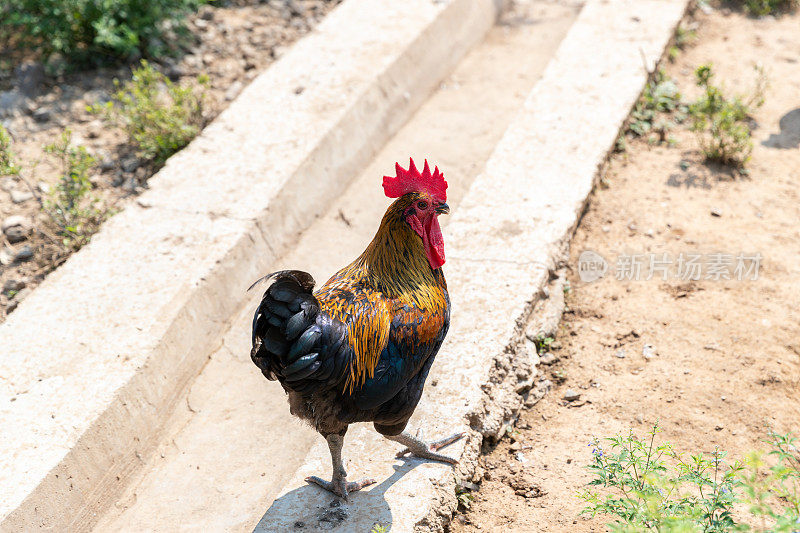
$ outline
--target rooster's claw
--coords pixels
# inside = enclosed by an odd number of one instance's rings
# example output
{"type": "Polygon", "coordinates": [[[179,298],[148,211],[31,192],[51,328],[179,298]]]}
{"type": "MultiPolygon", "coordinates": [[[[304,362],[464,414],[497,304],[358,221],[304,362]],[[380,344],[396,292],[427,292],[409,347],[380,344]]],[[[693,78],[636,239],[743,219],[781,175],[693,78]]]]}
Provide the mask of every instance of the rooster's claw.
{"type": "Polygon", "coordinates": [[[432,442],[426,443],[422,438],[422,431],[419,430],[416,437],[412,437],[406,433],[390,438],[407,446],[404,449],[399,451],[395,456],[399,458],[409,454],[421,458],[435,460],[445,462],[451,464],[457,464],[459,460],[443,454],[437,453],[438,450],[449,445],[465,436],[466,432],[460,432],[432,442]]]}
{"type": "Polygon", "coordinates": [[[347,501],[350,493],[358,491],[365,487],[376,483],[376,479],[366,478],[352,482],[348,482],[345,478],[328,481],[316,476],[310,476],[305,478],[306,482],[315,484],[347,501]]]}

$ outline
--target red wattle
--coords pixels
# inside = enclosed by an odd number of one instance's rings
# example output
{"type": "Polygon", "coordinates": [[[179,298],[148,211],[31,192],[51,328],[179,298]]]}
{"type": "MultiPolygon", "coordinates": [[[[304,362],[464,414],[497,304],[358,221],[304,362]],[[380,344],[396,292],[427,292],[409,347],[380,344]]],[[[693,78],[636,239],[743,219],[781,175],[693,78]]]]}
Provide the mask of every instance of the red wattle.
{"type": "Polygon", "coordinates": [[[445,262],[445,255],[443,238],[437,216],[433,215],[424,222],[424,230],[422,234],[423,242],[427,258],[432,269],[439,269],[445,262]]]}

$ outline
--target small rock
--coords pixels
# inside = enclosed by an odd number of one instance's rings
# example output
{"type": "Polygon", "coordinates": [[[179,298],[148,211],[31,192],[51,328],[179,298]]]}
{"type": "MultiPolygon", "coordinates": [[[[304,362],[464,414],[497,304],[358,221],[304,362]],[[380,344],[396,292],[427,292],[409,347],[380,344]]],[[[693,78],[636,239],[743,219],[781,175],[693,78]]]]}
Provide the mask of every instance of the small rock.
{"type": "Polygon", "coordinates": [[[10,194],[12,202],[16,204],[20,204],[26,202],[34,197],[32,193],[28,191],[24,191],[12,190],[10,194]]]}
{"type": "Polygon", "coordinates": [[[622,349],[620,349],[615,352],[614,356],[618,358],[625,358],[625,351],[622,349]]]}
{"type": "Polygon", "coordinates": [[[14,259],[14,254],[12,249],[8,247],[3,247],[0,251],[0,265],[6,266],[12,264],[14,259]]]}
{"type": "Polygon", "coordinates": [[[476,491],[480,490],[480,486],[478,484],[468,481],[464,481],[460,483],[460,486],[464,489],[471,491],[476,491]]]}
{"type": "Polygon", "coordinates": [[[172,63],[165,66],[165,75],[172,80],[176,80],[180,78],[189,74],[188,70],[181,64],[172,63]]]}
{"type": "Polygon", "coordinates": [[[128,177],[124,182],[122,186],[123,190],[130,193],[135,193],[137,188],[137,183],[135,177],[128,177]]]}
{"type": "Polygon", "coordinates": [[[304,7],[294,0],[287,0],[285,4],[289,11],[292,16],[297,17],[302,17],[305,15],[305,11],[304,7]]]}
{"type": "Polygon", "coordinates": [[[579,399],[580,399],[581,395],[580,393],[572,389],[567,389],[564,394],[563,398],[568,401],[575,401],[579,399]]]}
{"type": "Polygon", "coordinates": [[[224,97],[226,101],[230,101],[236,98],[241,91],[243,87],[242,82],[237,80],[230,85],[226,91],[224,97]]]}
{"type": "Polygon", "coordinates": [[[104,128],[103,122],[99,119],[95,119],[88,124],[87,129],[87,137],[91,139],[96,139],[100,136],[104,128]]]}
{"type": "Polygon", "coordinates": [[[516,460],[522,463],[524,463],[526,462],[526,458],[523,452],[521,451],[517,451],[514,455],[516,460]]]}
{"type": "Polygon", "coordinates": [[[725,426],[720,425],[716,425],[715,428],[716,431],[720,431],[725,428],[723,427],[725,426]]]}
{"type": "Polygon", "coordinates": [[[105,153],[103,154],[98,154],[99,160],[99,167],[102,172],[113,170],[115,168],[116,164],[113,158],[109,154],[105,153]]]}
{"type": "Polygon", "coordinates": [[[640,424],[641,424],[644,422],[644,418],[642,414],[639,414],[635,415],[635,421],[640,424]]]}
{"type": "Polygon", "coordinates": [[[712,208],[710,212],[711,215],[715,217],[722,217],[722,210],[721,210],[718,208],[712,208]]]}
{"type": "Polygon", "coordinates": [[[121,160],[120,165],[121,169],[125,172],[131,173],[135,171],[139,166],[140,162],[137,158],[133,156],[129,156],[121,160]]]}
{"type": "Polygon", "coordinates": [[[0,91],[0,116],[8,116],[15,115],[24,101],[24,97],[18,90],[14,89],[12,90],[4,91],[0,91]]]}
{"type": "Polygon", "coordinates": [[[16,252],[14,258],[14,262],[21,263],[29,260],[33,258],[33,251],[30,246],[26,245],[16,252]]]}
{"type": "Polygon", "coordinates": [[[0,230],[4,232],[8,229],[15,226],[21,226],[26,228],[30,228],[31,224],[29,220],[25,217],[20,215],[13,215],[6,218],[0,226],[0,230]]]}
{"type": "Polygon", "coordinates": [[[16,83],[17,89],[26,97],[31,98],[37,94],[40,85],[44,80],[44,68],[41,63],[32,61],[25,61],[15,68],[15,73],[17,78],[16,83]]]}
{"type": "Polygon", "coordinates": [[[94,89],[87,91],[83,94],[83,98],[87,103],[92,104],[104,104],[111,100],[110,94],[107,90],[101,89],[94,89]]]}
{"type": "Polygon", "coordinates": [[[540,364],[549,366],[550,365],[554,364],[557,360],[557,358],[553,353],[549,352],[544,352],[540,357],[540,364]]]}
{"type": "Polygon", "coordinates": [[[637,231],[638,227],[634,222],[630,222],[627,226],[628,229],[632,232],[633,232],[637,231]]]}
{"type": "Polygon", "coordinates": [[[35,110],[32,115],[35,121],[41,123],[49,121],[52,115],[51,109],[40,107],[35,110]]]}
{"type": "Polygon", "coordinates": [[[601,228],[603,232],[607,233],[611,231],[611,226],[607,225],[603,225],[601,228]]]}
{"type": "Polygon", "coordinates": [[[41,194],[47,194],[49,193],[51,189],[50,185],[44,182],[40,182],[37,184],[37,188],[41,194]]]}
{"type": "Polygon", "coordinates": [[[646,229],[645,236],[646,236],[650,238],[653,238],[655,234],[655,231],[651,228],[647,230],[646,229]]]}
{"type": "Polygon", "coordinates": [[[208,5],[202,7],[199,12],[199,15],[202,20],[209,21],[213,20],[214,16],[214,8],[208,5]]]}
{"type": "Polygon", "coordinates": [[[8,279],[3,285],[2,291],[7,293],[11,291],[19,291],[25,288],[26,284],[24,280],[8,279]]]}
{"type": "Polygon", "coordinates": [[[13,178],[9,177],[4,177],[0,182],[0,190],[4,191],[9,192],[16,186],[16,182],[13,178]]]}
{"type": "Polygon", "coordinates": [[[2,226],[2,230],[9,242],[14,243],[20,242],[26,239],[30,233],[31,227],[29,221],[24,217],[17,215],[6,218],[2,226]]]}
{"type": "Polygon", "coordinates": [[[643,347],[642,351],[642,355],[643,355],[645,359],[650,359],[656,356],[657,354],[656,350],[654,346],[649,344],[645,344],[643,347]]]}

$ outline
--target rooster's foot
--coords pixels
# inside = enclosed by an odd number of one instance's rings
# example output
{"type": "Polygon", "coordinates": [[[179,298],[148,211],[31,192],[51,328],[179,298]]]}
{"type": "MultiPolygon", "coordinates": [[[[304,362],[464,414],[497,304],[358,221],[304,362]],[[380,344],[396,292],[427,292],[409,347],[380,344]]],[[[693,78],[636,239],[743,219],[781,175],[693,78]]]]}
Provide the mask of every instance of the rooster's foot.
{"type": "Polygon", "coordinates": [[[352,482],[348,482],[345,478],[335,478],[331,481],[327,481],[315,476],[310,476],[305,478],[306,482],[315,484],[347,501],[350,493],[358,491],[365,487],[376,483],[376,480],[367,478],[352,482]]]}
{"type": "Polygon", "coordinates": [[[457,464],[459,460],[443,454],[437,453],[438,450],[451,444],[464,437],[465,432],[460,432],[438,440],[429,443],[424,441],[422,435],[422,430],[420,429],[415,437],[406,432],[401,433],[400,435],[387,437],[391,440],[404,444],[407,447],[397,453],[396,457],[402,457],[410,453],[417,457],[445,462],[451,464],[457,464]]]}

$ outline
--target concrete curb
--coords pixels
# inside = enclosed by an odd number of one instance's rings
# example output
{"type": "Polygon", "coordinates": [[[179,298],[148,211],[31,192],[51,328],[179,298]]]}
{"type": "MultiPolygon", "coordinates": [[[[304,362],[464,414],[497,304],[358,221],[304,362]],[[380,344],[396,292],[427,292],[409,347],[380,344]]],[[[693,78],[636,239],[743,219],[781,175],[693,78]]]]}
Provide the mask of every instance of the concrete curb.
{"type": "MultiPolygon", "coordinates": [[[[376,522],[395,531],[441,531],[456,508],[455,478],[480,480],[476,467],[482,438],[497,436],[519,408],[526,394],[537,394],[533,381],[537,356],[525,347],[524,335],[534,309],[569,242],[596,176],[641,90],[684,13],[689,0],[589,0],[545,72],[468,193],[447,228],[448,263],[445,268],[454,308],[450,332],[431,374],[425,396],[409,427],[425,427],[428,438],[460,429],[472,430],[471,438],[452,446],[448,453],[461,458],[456,473],[444,465],[410,459],[399,465],[388,460],[396,447],[381,438],[368,426],[358,426],[349,431],[344,449],[348,457],[358,457],[357,472],[349,469],[353,477],[369,476],[380,480],[378,485],[353,495],[349,504],[339,506],[329,495],[302,482],[306,475],[329,472],[329,453],[321,441],[311,450],[305,462],[261,520],[255,531],[287,531],[297,522],[337,531],[368,531],[376,522]]],[[[535,316],[534,327],[546,322],[535,316]]]]}
{"type": "Polygon", "coordinates": [[[478,42],[494,21],[496,6],[492,0],[409,1],[402,4],[388,0],[347,0],[277,63],[258,77],[189,147],[172,158],[151,183],[152,189],[107,223],[93,241],[45,281],[0,328],[0,434],[0,529],[89,529],[157,442],[161,424],[205,361],[241,298],[242,284],[269,270],[270,265],[399,127],[474,43],[478,42]]]}

